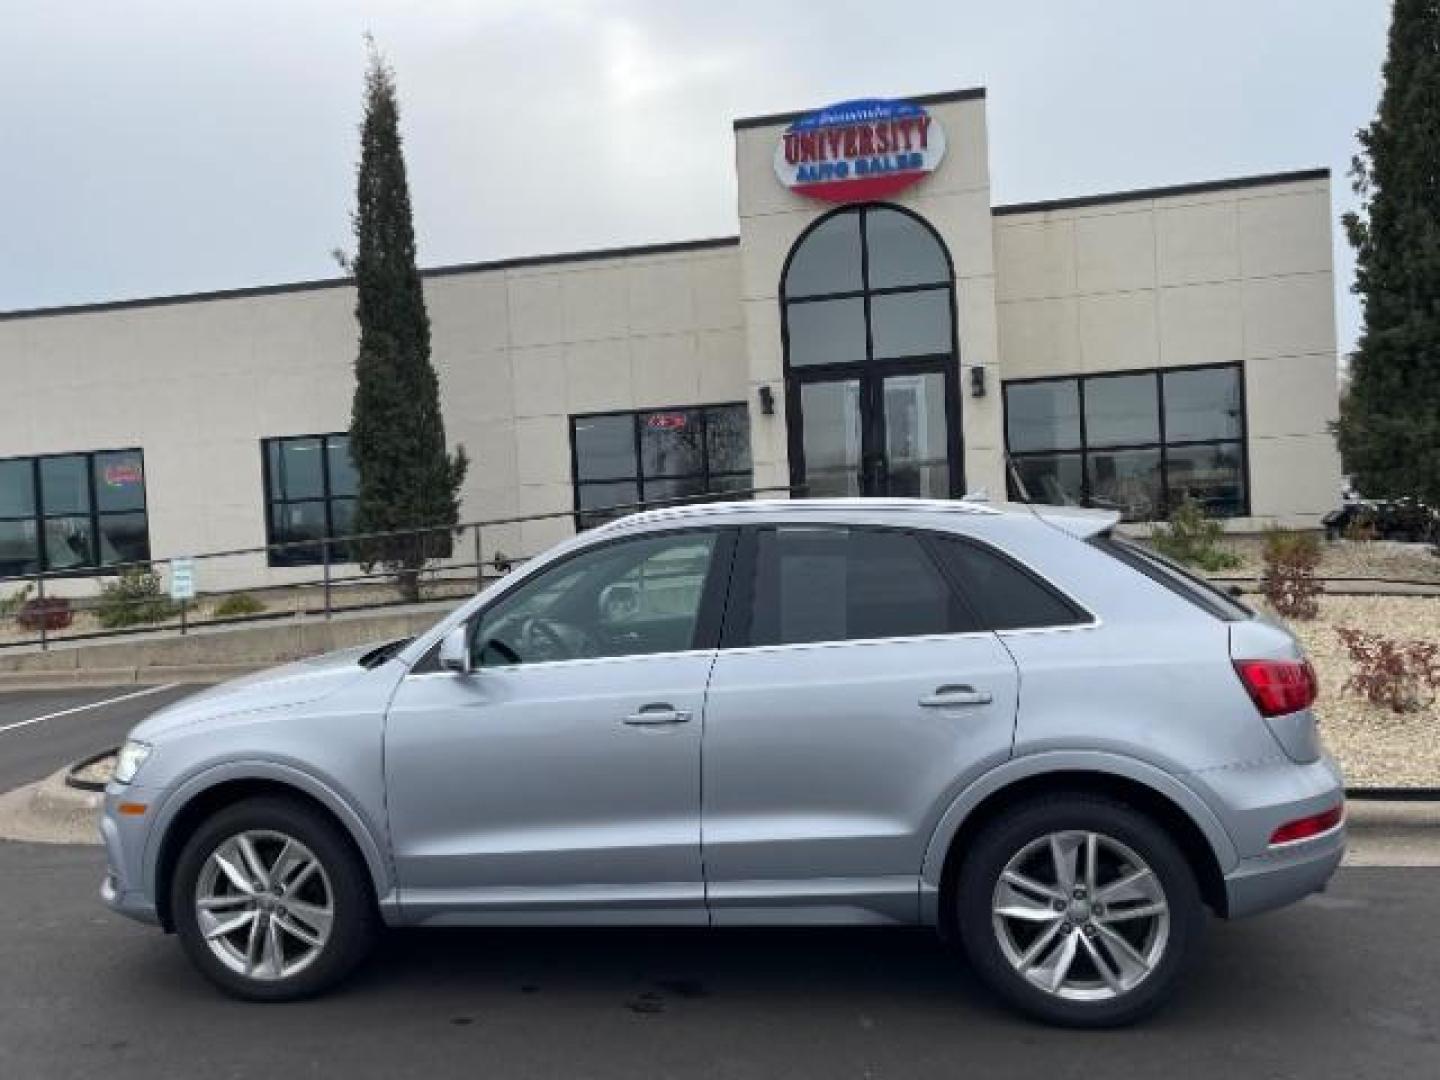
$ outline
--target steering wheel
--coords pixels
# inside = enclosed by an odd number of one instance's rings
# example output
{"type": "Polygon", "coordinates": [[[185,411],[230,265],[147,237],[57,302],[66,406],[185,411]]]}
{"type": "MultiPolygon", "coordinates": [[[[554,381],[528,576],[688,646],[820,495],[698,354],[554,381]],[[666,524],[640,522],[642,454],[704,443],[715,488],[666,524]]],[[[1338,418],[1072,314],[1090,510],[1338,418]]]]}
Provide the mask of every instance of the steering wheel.
{"type": "Polygon", "coordinates": [[[493,650],[508,664],[518,664],[522,662],[519,654],[508,644],[497,638],[491,638],[486,643],[481,652],[493,650]]]}
{"type": "Polygon", "coordinates": [[[534,661],[534,654],[538,646],[541,651],[558,659],[568,658],[572,650],[553,622],[542,616],[529,616],[522,625],[519,634],[519,651],[529,660],[534,661]]]}

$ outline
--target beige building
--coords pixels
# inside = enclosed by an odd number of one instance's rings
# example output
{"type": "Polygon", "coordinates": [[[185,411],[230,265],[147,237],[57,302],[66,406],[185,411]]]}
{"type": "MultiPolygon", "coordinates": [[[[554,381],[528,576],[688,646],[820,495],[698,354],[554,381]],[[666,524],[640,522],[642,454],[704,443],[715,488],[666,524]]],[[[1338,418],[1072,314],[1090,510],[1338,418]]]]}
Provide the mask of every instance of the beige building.
{"type": "MultiPolygon", "coordinates": [[[[1272,520],[1311,526],[1338,500],[1339,462],[1328,426],[1338,408],[1329,172],[1317,170],[1005,207],[991,202],[984,91],[970,90],[898,102],[853,101],[824,111],[736,121],[739,236],[439,268],[424,275],[448,437],[474,459],[463,495],[465,520],[556,516],[485,530],[485,553],[530,554],[617,504],[791,484],[813,494],[958,496],[969,491],[1116,507],[1131,521],[1156,520],[1187,496],[1244,530],[1272,520]]],[[[333,280],[0,314],[0,575],[94,569],[125,559],[170,557],[345,535],[354,502],[346,444],[356,334],[351,283],[333,280]]],[[[285,580],[316,551],[303,545],[231,560],[220,587],[285,580]]]]}

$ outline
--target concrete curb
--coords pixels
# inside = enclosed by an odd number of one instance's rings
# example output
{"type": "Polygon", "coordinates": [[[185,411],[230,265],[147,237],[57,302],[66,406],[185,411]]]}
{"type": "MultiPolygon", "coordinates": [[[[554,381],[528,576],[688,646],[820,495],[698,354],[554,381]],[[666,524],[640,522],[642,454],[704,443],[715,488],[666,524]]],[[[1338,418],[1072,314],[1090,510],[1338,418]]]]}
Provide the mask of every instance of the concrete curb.
{"type": "Polygon", "coordinates": [[[152,665],[131,667],[15,672],[0,672],[0,692],[26,690],[58,690],[89,687],[106,687],[130,685],[159,685],[177,683],[216,683],[277,666],[285,661],[273,661],[264,663],[172,665],[152,665]]]}
{"type": "Polygon", "coordinates": [[[101,793],[75,789],[64,783],[69,766],[48,777],[0,796],[0,839],[41,843],[98,845],[100,841],[97,819],[103,798],[101,793]]]}

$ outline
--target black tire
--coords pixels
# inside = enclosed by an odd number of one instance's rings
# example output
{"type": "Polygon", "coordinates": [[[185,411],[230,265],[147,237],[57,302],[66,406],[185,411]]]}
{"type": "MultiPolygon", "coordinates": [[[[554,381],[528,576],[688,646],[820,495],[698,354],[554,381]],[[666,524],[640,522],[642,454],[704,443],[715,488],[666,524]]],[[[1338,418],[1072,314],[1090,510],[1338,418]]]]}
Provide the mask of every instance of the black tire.
{"type": "Polygon", "coordinates": [[[249,799],[227,806],[202,823],[184,845],[171,882],[171,906],[176,932],[189,959],[209,981],[230,995],[250,1001],[276,1002],[303,999],[330,989],[347,977],[368,954],[380,927],[368,872],[348,838],[332,819],[298,800],[268,796],[249,799]],[[269,831],[299,840],[317,858],[327,878],[334,911],[330,934],[318,956],[304,969],[285,977],[264,982],[231,969],[213,953],[200,927],[195,898],[200,875],[212,853],[230,838],[248,831],[269,831]]]}
{"type": "Polygon", "coordinates": [[[959,935],[971,965],[982,981],[1016,1009],[1045,1022],[1069,1027],[1098,1028],[1126,1025],[1149,1015],[1170,997],[1200,944],[1206,917],[1192,869],[1174,841],[1151,817],[1120,801],[1099,795],[1072,793],[1040,797],[1008,810],[985,826],[966,848],[954,891],[959,935]],[[1003,870],[1028,844],[1049,834],[1072,830],[1098,833],[1128,847],[1148,865],[1159,882],[1169,909],[1169,937],[1153,969],[1129,990],[1102,1001],[1079,1001],[1053,995],[1022,976],[1007,957],[992,918],[993,899],[1003,870]]]}

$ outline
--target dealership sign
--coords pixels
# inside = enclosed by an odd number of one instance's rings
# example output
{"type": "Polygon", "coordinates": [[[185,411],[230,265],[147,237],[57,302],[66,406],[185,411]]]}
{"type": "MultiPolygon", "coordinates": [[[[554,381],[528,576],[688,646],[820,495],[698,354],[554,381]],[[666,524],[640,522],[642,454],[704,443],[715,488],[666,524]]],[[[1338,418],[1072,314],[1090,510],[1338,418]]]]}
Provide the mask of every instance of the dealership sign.
{"type": "Polygon", "coordinates": [[[888,197],[921,179],[938,167],[947,148],[943,129],[924,108],[907,102],[866,99],[836,104],[801,117],[787,127],[774,154],[774,169],[782,184],[801,195],[838,202],[888,197]]]}

